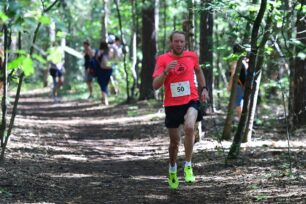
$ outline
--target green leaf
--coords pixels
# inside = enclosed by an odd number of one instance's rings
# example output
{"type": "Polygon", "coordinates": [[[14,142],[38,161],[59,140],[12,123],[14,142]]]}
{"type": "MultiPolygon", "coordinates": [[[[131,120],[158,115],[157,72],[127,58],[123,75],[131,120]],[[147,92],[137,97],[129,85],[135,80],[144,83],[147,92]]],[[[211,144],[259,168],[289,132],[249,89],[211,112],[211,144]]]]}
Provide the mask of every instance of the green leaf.
{"type": "Polygon", "coordinates": [[[251,5],[253,6],[250,6],[248,10],[251,12],[257,12],[259,8],[259,7],[255,5],[251,5]]]}
{"type": "Polygon", "coordinates": [[[270,46],[266,46],[265,49],[265,53],[268,55],[272,54],[273,50],[274,51],[273,47],[270,46]]]}
{"type": "Polygon", "coordinates": [[[13,60],[9,63],[8,64],[8,69],[10,70],[20,68],[24,71],[25,75],[26,76],[27,76],[31,75],[34,71],[33,67],[33,63],[32,59],[28,56],[21,56],[13,60]]]}
{"type": "Polygon", "coordinates": [[[25,76],[29,76],[34,73],[33,64],[33,62],[31,58],[30,57],[26,57],[23,61],[22,68],[24,72],[25,76]]]}
{"type": "Polygon", "coordinates": [[[235,54],[231,54],[228,56],[223,58],[224,60],[229,62],[238,61],[238,59],[239,59],[241,55],[235,54]]]}
{"type": "Polygon", "coordinates": [[[0,10],[0,16],[1,22],[2,20],[5,24],[9,19],[9,17],[2,12],[0,10]]]}
{"type": "Polygon", "coordinates": [[[23,56],[21,56],[17,58],[8,63],[8,67],[7,67],[9,70],[16,69],[22,66],[22,63],[25,57],[23,56]]]}
{"type": "Polygon", "coordinates": [[[58,31],[56,34],[57,37],[62,38],[66,36],[66,33],[61,31],[58,31]]]}
{"type": "Polygon", "coordinates": [[[45,64],[47,62],[42,56],[35,54],[33,54],[32,57],[41,63],[45,64]]]}
{"type": "Polygon", "coordinates": [[[39,22],[43,24],[44,25],[50,25],[51,24],[51,20],[50,17],[46,16],[42,16],[39,18],[39,22]]]}

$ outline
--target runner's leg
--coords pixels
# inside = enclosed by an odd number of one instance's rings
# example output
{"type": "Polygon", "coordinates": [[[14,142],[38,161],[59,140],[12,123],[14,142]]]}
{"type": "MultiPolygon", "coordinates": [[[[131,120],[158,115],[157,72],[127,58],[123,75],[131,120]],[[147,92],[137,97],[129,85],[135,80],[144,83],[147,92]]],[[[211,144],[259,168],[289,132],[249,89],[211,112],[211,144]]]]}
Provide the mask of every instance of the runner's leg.
{"type": "Polygon", "coordinates": [[[192,157],[193,148],[194,142],[194,130],[196,121],[198,114],[198,110],[197,110],[193,107],[189,107],[186,114],[185,115],[184,129],[185,135],[184,148],[185,146],[185,155],[186,161],[191,161],[192,157]]]}
{"type": "Polygon", "coordinates": [[[169,153],[169,157],[171,166],[173,166],[177,163],[176,162],[178,151],[180,138],[179,137],[179,129],[177,128],[168,128],[169,137],[170,137],[169,153]]]}

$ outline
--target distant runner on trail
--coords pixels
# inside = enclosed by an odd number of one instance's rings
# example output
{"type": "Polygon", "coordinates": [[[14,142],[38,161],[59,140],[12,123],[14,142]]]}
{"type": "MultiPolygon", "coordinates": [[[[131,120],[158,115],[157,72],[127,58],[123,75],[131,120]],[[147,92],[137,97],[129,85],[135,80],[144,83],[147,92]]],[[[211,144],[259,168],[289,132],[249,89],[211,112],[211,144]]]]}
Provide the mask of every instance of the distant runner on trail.
{"type": "MultiPolygon", "coordinates": [[[[236,91],[235,106],[237,115],[239,121],[241,116],[243,105],[244,100],[245,84],[246,78],[248,74],[248,63],[249,59],[247,55],[242,61],[241,69],[239,74],[239,78],[237,82],[236,91]]],[[[231,91],[233,84],[234,80],[234,76],[237,65],[237,61],[235,61],[230,64],[230,72],[229,70],[230,79],[227,88],[228,91],[231,91]]],[[[237,54],[242,52],[242,48],[237,44],[235,44],[233,48],[233,54],[237,54]]]]}
{"type": "Polygon", "coordinates": [[[90,44],[89,40],[85,40],[83,43],[84,53],[84,63],[85,73],[84,78],[87,85],[88,90],[89,94],[88,99],[93,98],[93,89],[92,82],[94,77],[93,76],[90,72],[90,65],[91,61],[94,56],[94,52],[91,47],[90,44]]]}
{"type": "Polygon", "coordinates": [[[101,41],[100,44],[99,51],[96,57],[96,61],[97,60],[99,64],[99,68],[97,70],[97,80],[101,90],[102,94],[101,103],[107,106],[109,105],[108,98],[108,93],[109,95],[108,89],[108,85],[110,81],[111,76],[113,71],[113,69],[110,64],[109,59],[110,61],[111,56],[108,45],[105,41],[101,41]]]}
{"type": "Polygon", "coordinates": [[[169,153],[170,160],[169,167],[169,176],[168,181],[170,189],[177,189],[179,185],[177,174],[177,163],[176,163],[180,139],[179,132],[179,125],[183,123],[185,135],[185,143],[184,141],[185,151],[184,175],[186,183],[191,183],[195,182],[195,177],[193,173],[191,160],[192,156],[194,141],[194,135],[195,123],[202,120],[202,114],[200,110],[200,104],[198,92],[194,79],[194,73],[195,73],[201,95],[201,100],[205,101],[209,99],[208,91],[206,87],[206,83],[204,75],[199,66],[199,62],[197,54],[194,52],[184,50],[186,43],[185,32],[174,31],[170,36],[170,45],[171,51],[158,57],[153,75],[153,88],[158,89],[162,86],[164,86],[165,92],[165,97],[164,102],[166,118],[165,119],[165,125],[168,129],[168,133],[170,138],[169,153]]]}
{"type": "Polygon", "coordinates": [[[61,48],[57,46],[55,42],[53,42],[52,46],[48,51],[48,55],[47,59],[49,63],[49,70],[51,77],[52,75],[53,82],[52,93],[53,101],[56,103],[60,101],[58,97],[58,92],[62,85],[63,85],[64,77],[63,75],[65,70],[64,69],[64,62],[61,48]]]}

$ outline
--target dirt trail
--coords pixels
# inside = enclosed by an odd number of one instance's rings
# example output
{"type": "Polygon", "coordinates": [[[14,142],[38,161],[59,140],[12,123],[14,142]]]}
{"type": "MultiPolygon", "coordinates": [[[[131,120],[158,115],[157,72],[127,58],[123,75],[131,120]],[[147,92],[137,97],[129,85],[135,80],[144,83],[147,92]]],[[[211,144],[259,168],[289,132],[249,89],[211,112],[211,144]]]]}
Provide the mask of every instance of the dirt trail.
{"type": "MultiPolygon", "coordinates": [[[[239,163],[229,166],[224,166],[224,155],[222,147],[226,150],[230,143],[226,142],[221,145],[209,136],[195,146],[194,161],[194,171],[197,176],[197,182],[192,185],[186,185],[183,181],[182,167],[183,149],[181,144],[179,159],[180,188],[177,192],[168,189],[166,178],[167,171],[168,141],[163,123],[163,114],[157,113],[159,107],[153,107],[144,101],[133,105],[138,107],[136,116],[130,117],[128,105],[115,105],[104,107],[93,101],[65,101],[55,104],[47,97],[45,92],[38,92],[31,94],[23,95],[20,101],[19,110],[13,135],[9,143],[6,162],[0,169],[0,203],[94,203],[235,203],[273,202],[284,203],[306,203],[306,193],[305,170],[306,166],[305,145],[296,142],[292,155],[295,173],[293,177],[286,176],[286,148],[280,144],[269,142],[252,147],[246,148],[239,163]]],[[[209,123],[212,117],[205,119],[209,123]]]]}

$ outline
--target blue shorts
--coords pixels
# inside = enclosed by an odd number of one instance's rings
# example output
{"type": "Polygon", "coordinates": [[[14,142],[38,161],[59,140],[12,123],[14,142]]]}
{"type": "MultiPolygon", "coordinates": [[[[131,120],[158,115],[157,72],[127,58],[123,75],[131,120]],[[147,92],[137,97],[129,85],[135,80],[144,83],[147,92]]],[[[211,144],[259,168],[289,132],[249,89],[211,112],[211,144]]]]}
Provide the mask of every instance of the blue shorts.
{"type": "Polygon", "coordinates": [[[197,120],[195,121],[201,121],[203,118],[203,114],[200,108],[200,102],[198,101],[191,101],[187,104],[186,104],[178,106],[173,106],[165,107],[165,112],[166,116],[165,121],[165,126],[168,128],[177,128],[182,124],[184,123],[184,117],[189,107],[193,107],[198,111],[197,120]]]}
{"type": "Polygon", "coordinates": [[[94,77],[90,74],[89,75],[88,70],[85,70],[85,73],[84,78],[85,82],[91,82],[92,81],[94,77]]]}
{"type": "Polygon", "coordinates": [[[240,107],[243,106],[244,96],[244,87],[243,87],[239,84],[237,84],[236,93],[235,105],[236,107],[240,107]]]}
{"type": "Polygon", "coordinates": [[[63,74],[62,70],[52,68],[51,67],[49,71],[50,73],[50,74],[53,78],[60,77],[63,75],[63,74]]]}
{"type": "Polygon", "coordinates": [[[112,69],[99,69],[97,73],[97,78],[101,91],[108,94],[108,84],[113,71],[112,69]]]}

